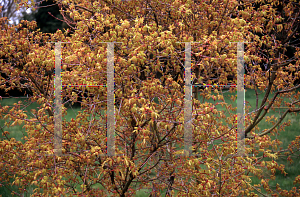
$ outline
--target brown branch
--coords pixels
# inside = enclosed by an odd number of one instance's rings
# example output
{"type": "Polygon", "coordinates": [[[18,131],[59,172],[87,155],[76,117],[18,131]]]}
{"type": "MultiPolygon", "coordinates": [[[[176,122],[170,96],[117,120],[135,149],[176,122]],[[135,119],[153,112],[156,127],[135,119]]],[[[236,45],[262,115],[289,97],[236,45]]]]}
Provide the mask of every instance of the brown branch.
{"type": "MultiPolygon", "coordinates": [[[[286,110],[284,114],[280,117],[279,121],[272,127],[266,131],[258,135],[260,137],[261,137],[269,133],[280,124],[285,117],[289,112],[298,112],[300,111],[300,107],[299,109],[290,109],[286,110]]],[[[247,137],[251,139],[255,138],[253,136],[252,136],[247,137]]]]}
{"type": "MultiPolygon", "coordinates": [[[[217,35],[219,35],[219,32],[221,24],[223,21],[225,14],[226,11],[229,3],[229,0],[227,0],[227,1],[224,11],[222,15],[222,17],[216,29],[217,31],[217,35]]],[[[231,12],[233,10],[232,8],[231,12]]]]}
{"type": "Polygon", "coordinates": [[[261,195],[265,197],[267,197],[267,195],[266,195],[261,192],[255,187],[250,184],[247,185],[249,185],[253,188],[261,195]]]}
{"type": "MultiPolygon", "coordinates": [[[[276,92],[276,93],[273,98],[269,105],[265,108],[265,112],[264,113],[256,122],[257,123],[253,123],[253,125],[249,125],[245,131],[245,135],[251,131],[246,130],[251,126],[253,126],[253,128],[262,120],[267,113],[269,109],[270,109],[274,102],[277,96],[280,94],[292,91],[300,87],[300,84],[296,86],[287,90],[284,90],[276,92]]],[[[289,109],[289,112],[296,112],[299,110],[297,109],[295,110],[289,109]]],[[[263,107],[262,105],[261,108],[260,107],[259,111],[262,111],[263,107]]],[[[253,136],[249,136],[249,138],[253,138],[253,136]]],[[[293,103],[295,103],[299,102],[297,101],[295,102],[293,103]]]]}
{"type": "Polygon", "coordinates": [[[288,36],[287,35],[286,39],[282,42],[285,43],[291,39],[297,31],[298,29],[298,24],[296,27],[293,32],[289,35],[288,34],[289,30],[290,32],[296,20],[299,15],[299,13],[296,13],[296,16],[295,16],[293,21],[290,27],[287,31],[288,32],[286,32],[288,36]]]}
{"type": "Polygon", "coordinates": [[[85,7],[79,6],[80,5],[75,5],[75,7],[80,8],[93,14],[95,13],[95,12],[85,7]]]}
{"type": "MultiPolygon", "coordinates": [[[[33,77],[29,74],[28,75],[28,76],[33,83],[42,95],[46,98],[47,98],[47,96],[44,91],[44,90],[40,88],[41,87],[37,85],[37,83],[33,77]]],[[[53,112],[48,108],[47,110],[49,115],[50,116],[54,116],[53,112]]]]}
{"type": "MultiPolygon", "coordinates": [[[[260,108],[257,113],[252,123],[253,124],[251,124],[246,128],[245,132],[245,136],[247,136],[248,133],[259,123],[258,119],[263,109],[263,105],[264,106],[269,95],[271,90],[271,88],[276,77],[275,72],[273,72],[269,82],[268,88],[261,104],[260,108]]],[[[262,117],[265,117],[263,116],[267,113],[265,113],[262,117]]]]}
{"type": "MultiPolygon", "coordinates": [[[[261,137],[269,133],[280,124],[285,117],[289,111],[290,110],[286,110],[284,114],[280,117],[279,121],[274,125],[272,126],[274,127],[272,127],[266,131],[258,135],[260,137],[261,137]]],[[[251,136],[251,137],[248,138],[255,138],[251,136]]]]}
{"type": "Polygon", "coordinates": [[[153,14],[155,21],[156,24],[158,28],[159,24],[156,13],[155,12],[153,9],[152,5],[151,7],[151,2],[149,5],[153,13],[153,14]]]}

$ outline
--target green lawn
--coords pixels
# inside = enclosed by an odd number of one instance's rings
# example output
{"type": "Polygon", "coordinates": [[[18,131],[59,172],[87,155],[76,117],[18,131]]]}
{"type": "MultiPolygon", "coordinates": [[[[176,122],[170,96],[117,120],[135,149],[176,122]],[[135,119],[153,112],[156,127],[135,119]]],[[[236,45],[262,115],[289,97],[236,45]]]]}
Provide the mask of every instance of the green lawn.
{"type": "MultiPolygon", "coordinates": [[[[271,186],[274,187],[276,186],[276,183],[279,183],[282,189],[290,190],[294,187],[299,187],[299,184],[295,185],[294,186],[293,182],[298,175],[300,175],[300,169],[298,166],[300,163],[300,157],[296,157],[294,160],[294,163],[290,164],[286,159],[288,157],[281,157],[277,159],[278,165],[282,164],[285,166],[285,170],[288,176],[285,176],[279,171],[276,172],[276,179],[270,181],[271,186]]],[[[300,127],[300,114],[298,113],[297,115],[293,114],[288,114],[284,120],[291,120],[291,125],[287,127],[284,132],[280,132],[279,135],[271,136],[271,139],[278,139],[283,142],[281,148],[286,149],[290,142],[295,139],[295,136],[299,135],[300,127]]],[[[256,104],[256,99],[254,90],[247,90],[245,93],[245,100],[247,104],[251,106],[250,111],[254,111],[256,104]]],[[[236,107],[236,102],[233,103],[229,98],[235,93],[229,93],[228,91],[224,91],[224,96],[226,103],[230,104],[234,107],[236,107]]],[[[263,120],[257,125],[261,131],[265,129],[269,128],[273,125],[263,120]]],[[[276,111],[269,111],[268,116],[274,115],[276,117],[280,117],[286,109],[276,109],[276,111]]],[[[257,177],[252,177],[252,184],[256,184],[260,183],[260,179],[256,178],[257,177]]],[[[207,100],[200,97],[200,102],[209,102],[213,103],[214,101],[211,99],[207,100]]],[[[259,107],[264,95],[262,94],[258,96],[259,100],[258,105],[259,107]]],[[[218,105],[217,110],[226,110],[226,108],[218,105]]],[[[290,102],[289,98],[285,98],[284,101],[290,102]]],[[[269,95],[269,100],[275,95],[269,95]]],[[[263,188],[262,190],[264,193],[265,191],[263,188]]]]}
{"type": "MultiPolygon", "coordinates": [[[[284,164],[286,167],[286,171],[288,174],[286,177],[280,173],[276,173],[276,178],[273,182],[272,180],[270,185],[275,186],[276,183],[280,183],[282,189],[290,190],[293,186],[294,188],[293,182],[296,176],[300,174],[300,168],[296,167],[300,163],[300,159],[295,159],[293,164],[286,163],[286,158],[279,158],[278,161],[279,164],[284,164]]],[[[278,138],[283,142],[282,147],[286,148],[290,142],[299,132],[299,123],[300,118],[299,113],[297,116],[288,114],[286,118],[287,119],[291,120],[291,125],[286,128],[285,132],[281,132],[279,136],[272,136],[273,139],[278,138]]],[[[30,109],[38,109],[39,104],[35,103],[27,103],[25,98],[12,98],[6,99],[7,98],[0,100],[0,104],[3,106],[11,106],[19,101],[23,101],[25,105],[27,112],[28,117],[31,117],[30,109]]],[[[25,131],[21,124],[21,126],[17,125],[13,127],[3,127],[6,121],[1,119],[0,121],[0,125],[4,131],[9,131],[10,134],[9,137],[13,137],[24,142],[23,138],[25,134],[25,131]]],[[[254,108],[256,100],[255,95],[253,90],[246,90],[245,96],[246,102],[254,108]]],[[[77,107],[67,107],[67,114],[65,117],[68,122],[71,118],[75,118],[78,113],[81,109],[77,107]]],[[[234,107],[236,107],[236,102],[231,102],[229,97],[235,94],[227,92],[229,91],[224,91],[225,100],[227,104],[230,104],[234,107]]],[[[10,191],[2,186],[0,189],[0,195],[5,196],[10,196],[10,191]]],[[[259,125],[261,130],[268,128],[272,125],[263,121],[259,125]]],[[[275,111],[270,111],[269,115],[273,115],[279,118],[279,113],[282,113],[283,109],[275,111]]],[[[141,190],[137,192],[136,196],[140,197],[147,196],[145,193],[146,190],[141,190]]],[[[198,99],[202,102],[214,102],[211,98],[208,100],[201,97],[198,99]]],[[[256,178],[252,178],[252,183],[255,184],[261,182],[256,178]]],[[[217,108],[219,110],[226,110],[225,106],[218,105],[217,108]]],[[[259,95],[259,101],[261,101],[263,95],[259,95]]],[[[10,188],[14,190],[17,188],[16,187],[10,188]]],[[[4,139],[4,136],[1,136],[1,139],[4,139]]],[[[214,101],[219,102],[221,101],[214,101]]],[[[228,113],[225,114],[229,115],[228,113]]]]}

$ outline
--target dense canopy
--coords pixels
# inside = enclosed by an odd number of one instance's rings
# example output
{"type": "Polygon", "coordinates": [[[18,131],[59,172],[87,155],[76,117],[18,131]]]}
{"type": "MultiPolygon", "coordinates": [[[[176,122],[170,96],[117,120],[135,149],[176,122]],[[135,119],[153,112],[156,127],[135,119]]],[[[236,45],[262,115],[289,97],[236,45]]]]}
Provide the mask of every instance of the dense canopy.
{"type": "MultiPolygon", "coordinates": [[[[39,103],[39,108],[28,113],[22,101],[12,107],[0,105],[0,118],[6,120],[6,127],[23,124],[26,134],[22,142],[10,137],[8,132],[2,129],[3,136],[0,143],[0,184],[7,185],[12,181],[20,190],[11,192],[18,196],[31,190],[33,196],[132,196],[140,190],[150,196],[174,195],[183,196],[257,196],[270,194],[274,196],[300,196],[300,175],[294,179],[295,187],[288,191],[281,189],[279,182],[274,188],[270,183],[278,173],[286,174],[285,167],[277,163],[278,157],[286,157],[290,162],[300,149],[300,136],[295,135],[286,149],[282,148],[280,139],[272,136],[285,132],[285,127],[291,124],[286,117],[297,115],[300,110],[299,73],[299,2],[290,0],[168,0],[162,1],[150,0],[58,0],[58,5],[64,21],[69,27],[63,31],[58,30],[54,33],[42,33],[36,27],[36,21],[23,21],[15,26],[8,25],[7,18],[0,18],[0,47],[1,67],[0,89],[8,90],[14,88],[25,89],[32,93],[30,101],[39,103]],[[55,105],[54,101],[55,59],[58,55],[54,45],[61,41],[62,72],[62,84],[70,85],[91,84],[94,86],[62,87],[62,98],[75,102],[80,100],[82,111],[70,121],[63,119],[67,114],[67,108],[63,106],[62,139],[62,156],[54,155],[54,122],[55,105]],[[233,84],[237,84],[237,42],[245,42],[244,56],[245,70],[244,80],[246,92],[252,90],[256,105],[245,104],[245,154],[241,155],[237,153],[236,95],[237,89],[233,84]],[[106,143],[107,73],[107,42],[115,42],[114,47],[115,141],[116,156],[103,155],[107,150],[106,143]],[[198,155],[183,156],[185,125],[185,78],[186,50],[184,42],[191,42],[191,61],[193,92],[192,113],[192,152],[198,155]],[[229,89],[230,99],[226,99],[221,84],[232,85],[229,89]],[[268,114],[280,107],[285,111],[277,117],[268,114]],[[262,130],[258,124],[265,121],[270,124],[269,128],[262,130]],[[251,184],[251,176],[261,179],[259,184],[251,184]],[[204,84],[217,84],[217,87],[195,88],[204,84]]],[[[22,0],[20,6],[34,6],[22,0]]]]}

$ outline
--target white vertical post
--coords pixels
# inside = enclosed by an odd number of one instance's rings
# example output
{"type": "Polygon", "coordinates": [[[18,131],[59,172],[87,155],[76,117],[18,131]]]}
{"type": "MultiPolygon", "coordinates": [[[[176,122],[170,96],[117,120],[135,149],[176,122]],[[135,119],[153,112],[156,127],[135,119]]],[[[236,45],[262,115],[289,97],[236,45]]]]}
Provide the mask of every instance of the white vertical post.
{"type": "Polygon", "coordinates": [[[55,79],[54,86],[55,91],[54,93],[55,97],[55,101],[54,120],[54,154],[58,156],[62,156],[62,107],[61,92],[62,88],[61,75],[61,42],[56,42],[55,45],[55,79]]]}
{"type": "Polygon", "coordinates": [[[114,105],[115,101],[114,90],[114,43],[108,41],[107,46],[107,152],[108,156],[114,156],[115,154],[115,112],[114,105]]]}
{"type": "Polygon", "coordinates": [[[191,155],[192,143],[192,95],[191,76],[191,42],[186,42],[185,45],[185,91],[184,110],[184,154],[187,156],[191,155]]]}
{"type": "Polygon", "coordinates": [[[244,125],[245,99],[244,78],[244,42],[238,42],[237,45],[237,154],[242,157],[245,153],[245,130],[244,125]]]}

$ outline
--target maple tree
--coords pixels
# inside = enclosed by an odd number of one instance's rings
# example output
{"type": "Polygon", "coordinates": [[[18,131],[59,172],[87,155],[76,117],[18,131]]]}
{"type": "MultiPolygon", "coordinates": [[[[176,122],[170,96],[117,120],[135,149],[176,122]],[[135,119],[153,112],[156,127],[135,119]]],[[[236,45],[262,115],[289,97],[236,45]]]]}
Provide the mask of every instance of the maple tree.
{"type": "MultiPolygon", "coordinates": [[[[1,106],[0,117],[7,120],[7,127],[23,123],[27,135],[24,143],[8,137],[8,132],[4,131],[0,146],[1,163],[0,168],[1,173],[0,182],[5,186],[13,177],[13,184],[19,186],[19,191],[12,191],[16,195],[20,195],[30,186],[34,186],[33,196],[47,195],[52,196],[106,196],[110,194],[121,196],[133,196],[139,188],[149,189],[151,196],[161,196],[164,189],[167,195],[190,196],[249,196],[262,195],[261,187],[274,196],[295,196],[300,194],[299,187],[294,187],[291,191],[282,190],[278,184],[274,190],[268,182],[275,177],[276,170],[285,173],[283,165],[278,165],[275,159],[282,155],[295,155],[300,149],[300,136],[296,136],[287,150],[279,150],[280,140],[271,140],[271,134],[283,131],[290,123],[283,118],[289,113],[297,114],[300,110],[299,101],[299,50],[295,36],[299,34],[299,5],[296,1],[262,0],[248,1],[226,0],[195,1],[187,0],[166,1],[130,0],[125,1],[115,0],[81,1],[65,0],[57,2],[65,22],[70,28],[64,33],[58,31],[52,34],[45,34],[36,29],[36,22],[23,21],[15,26],[9,25],[6,18],[1,18],[1,45],[0,49],[1,63],[0,71],[9,78],[1,78],[0,85],[1,89],[25,88],[33,92],[30,100],[40,104],[39,110],[32,111],[33,117],[28,117],[20,102],[13,107],[1,106]],[[236,148],[236,108],[226,103],[220,89],[209,87],[202,91],[195,87],[193,103],[193,152],[198,155],[183,156],[184,132],[184,63],[185,59],[183,42],[192,42],[192,84],[237,84],[237,46],[235,42],[248,42],[245,46],[245,88],[255,90],[257,98],[259,91],[263,91],[264,97],[262,101],[257,103],[253,112],[248,111],[250,107],[246,102],[245,125],[245,155],[238,155],[236,148]],[[121,42],[114,45],[115,92],[116,104],[115,115],[116,119],[115,132],[116,156],[103,156],[106,150],[106,129],[105,118],[107,88],[103,86],[95,87],[63,87],[61,96],[75,102],[81,94],[81,104],[83,111],[70,121],[63,120],[62,148],[63,156],[51,156],[54,152],[54,72],[55,52],[53,42],[64,42],[62,49],[63,64],[61,73],[63,84],[107,84],[107,46],[104,42],[121,42]],[[286,107],[285,113],[279,118],[268,116],[268,112],[277,107],[286,107]],[[273,126],[262,132],[257,125],[263,120],[270,121],[273,126]],[[262,179],[259,185],[250,185],[249,173],[262,179]],[[210,103],[197,100],[199,94],[204,97],[219,101],[210,103]],[[272,174],[268,177],[263,176],[262,172],[268,170],[272,174]],[[217,109],[218,105],[226,106],[226,111],[217,109]],[[293,52],[292,56],[287,53],[287,48],[291,48],[293,52]],[[283,102],[283,98],[290,98],[290,102],[283,102]],[[95,115],[93,119],[87,119],[91,114],[95,115]],[[88,92],[89,97],[82,96],[88,92]]],[[[230,87],[231,93],[236,93],[236,87],[230,87]]],[[[295,183],[300,183],[300,176],[296,176],[295,183]]],[[[28,6],[26,1],[22,1],[22,6],[28,6]]],[[[62,107],[64,116],[67,108],[62,107]]],[[[237,98],[232,96],[233,102],[237,98]]]]}

